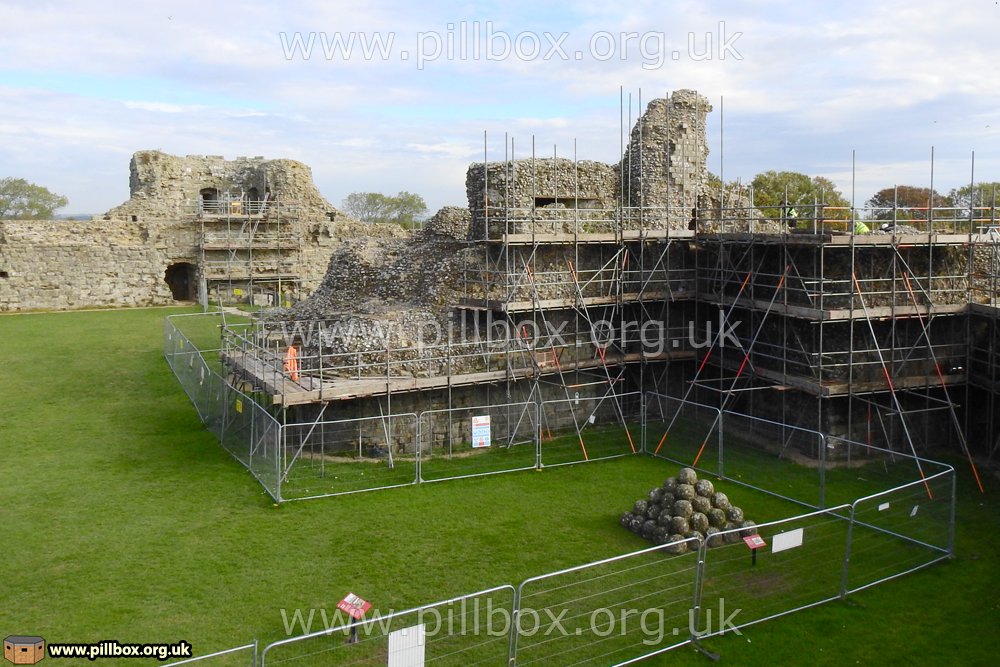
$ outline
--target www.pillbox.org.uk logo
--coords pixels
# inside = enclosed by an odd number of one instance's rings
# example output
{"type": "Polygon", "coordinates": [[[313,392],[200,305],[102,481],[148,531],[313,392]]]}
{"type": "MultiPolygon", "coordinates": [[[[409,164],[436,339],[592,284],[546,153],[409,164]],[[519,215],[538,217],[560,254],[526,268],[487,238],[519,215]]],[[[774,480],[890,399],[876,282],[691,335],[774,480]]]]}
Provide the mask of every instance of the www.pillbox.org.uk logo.
{"type": "Polygon", "coordinates": [[[13,635],[5,637],[3,644],[5,660],[16,665],[27,665],[36,664],[45,657],[45,640],[38,636],[28,636],[13,635]]]}

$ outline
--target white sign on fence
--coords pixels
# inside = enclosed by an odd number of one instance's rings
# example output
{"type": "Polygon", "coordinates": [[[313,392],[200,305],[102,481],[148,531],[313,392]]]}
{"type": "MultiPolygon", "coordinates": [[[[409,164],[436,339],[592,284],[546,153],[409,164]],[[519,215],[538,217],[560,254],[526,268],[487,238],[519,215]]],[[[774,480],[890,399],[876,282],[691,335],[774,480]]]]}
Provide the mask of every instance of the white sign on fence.
{"type": "Polygon", "coordinates": [[[391,632],[388,639],[388,667],[425,667],[425,641],[426,633],[424,623],[416,626],[405,628],[391,632]]]}
{"type": "Polygon", "coordinates": [[[491,447],[491,436],[490,415],[483,416],[472,416],[472,448],[491,447]]]}
{"type": "Polygon", "coordinates": [[[803,539],[803,529],[800,528],[774,535],[772,539],[772,554],[789,549],[795,548],[801,546],[803,539]]]}

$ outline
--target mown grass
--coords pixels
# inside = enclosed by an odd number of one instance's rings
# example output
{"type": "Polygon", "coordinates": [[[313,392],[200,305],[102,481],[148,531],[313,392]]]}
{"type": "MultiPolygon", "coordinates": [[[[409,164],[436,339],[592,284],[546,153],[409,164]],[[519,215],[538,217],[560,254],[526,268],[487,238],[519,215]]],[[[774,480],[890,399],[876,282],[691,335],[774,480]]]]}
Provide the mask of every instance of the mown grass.
{"type": "MultiPolygon", "coordinates": [[[[285,636],[281,610],[331,609],[348,590],[364,595],[384,610],[406,608],[641,548],[647,544],[617,525],[618,514],[677,467],[643,457],[425,485],[274,507],[259,485],[206,432],[161,357],[162,318],[176,309],[0,316],[0,382],[5,400],[0,427],[0,524],[2,531],[0,626],[1,634],[38,634],[51,641],[171,642],[186,638],[200,654],[258,639],[265,643],[285,636]]],[[[1000,618],[1000,543],[996,477],[987,475],[988,493],[982,497],[959,465],[957,559],[825,606],[748,628],[743,635],[709,639],[705,644],[736,664],[995,664],[1000,618]]],[[[734,485],[728,492],[758,522],[795,511],[792,505],[734,485]]],[[[651,660],[647,664],[705,664],[705,658],[685,648],[651,660]]]]}

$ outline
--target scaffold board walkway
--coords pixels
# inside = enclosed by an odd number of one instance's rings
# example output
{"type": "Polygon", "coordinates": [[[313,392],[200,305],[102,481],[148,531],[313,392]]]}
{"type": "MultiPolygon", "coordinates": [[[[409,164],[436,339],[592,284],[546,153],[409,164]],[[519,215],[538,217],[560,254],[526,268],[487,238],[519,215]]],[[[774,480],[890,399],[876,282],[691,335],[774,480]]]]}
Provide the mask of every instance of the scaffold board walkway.
{"type": "MultiPolygon", "coordinates": [[[[293,381],[282,369],[282,362],[276,358],[264,359],[247,351],[236,355],[222,353],[222,360],[232,371],[258,386],[271,397],[274,405],[284,406],[301,405],[384,395],[388,393],[407,392],[490,383],[530,378],[559,372],[555,365],[550,368],[531,367],[425,377],[400,376],[349,378],[326,378],[322,380],[308,375],[306,371],[301,372],[298,381],[293,381]]],[[[694,351],[681,350],[654,354],[641,353],[607,354],[604,359],[598,358],[562,363],[562,372],[597,369],[607,364],[621,364],[654,361],[690,360],[694,358],[694,351]]]]}

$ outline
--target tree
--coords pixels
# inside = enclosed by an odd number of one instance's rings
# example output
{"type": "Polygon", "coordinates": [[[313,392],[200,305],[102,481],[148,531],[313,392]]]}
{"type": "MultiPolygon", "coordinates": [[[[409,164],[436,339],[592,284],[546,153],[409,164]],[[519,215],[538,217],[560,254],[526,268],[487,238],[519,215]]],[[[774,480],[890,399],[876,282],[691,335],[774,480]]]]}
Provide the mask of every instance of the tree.
{"type": "Polygon", "coordinates": [[[342,202],[342,208],[349,214],[361,221],[369,224],[383,221],[388,207],[387,197],[379,193],[369,192],[355,192],[348,195],[342,202]]]}
{"type": "Polygon", "coordinates": [[[427,213],[427,206],[421,195],[404,191],[399,191],[396,196],[389,198],[390,204],[390,219],[405,228],[412,229],[427,213]]]}
{"type": "Polygon", "coordinates": [[[1000,219],[1000,182],[990,182],[964,186],[950,191],[948,197],[954,206],[961,210],[955,214],[968,221],[970,209],[974,220],[974,227],[996,225],[1000,219]]]}
{"type": "Polygon", "coordinates": [[[423,198],[418,194],[401,191],[394,196],[388,196],[380,193],[370,192],[357,192],[349,194],[342,202],[342,208],[351,215],[366,223],[395,223],[409,229],[413,228],[416,224],[427,212],[427,206],[423,198]]]}
{"type": "MultiPolygon", "coordinates": [[[[871,217],[878,220],[928,220],[927,210],[933,205],[934,209],[951,207],[953,202],[950,198],[928,188],[903,185],[894,187],[885,188],[879,191],[866,202],[865,206],[872,209],[871,217]]],[[[955,212],[945,210],[933,213],[935,218],[952,218],[955,212]]]]}
{"type": "Polygon", "coordinates": [[[751,183],[754,193],[754,205],[769,218],[777,220],[783,216],[781,209],[785,202],[795,209],[799,220],[830,219],[850,219],[849,203],[843,195],[829,179],[819,176],[812,177],[798,172],[770,170],[756,175],[751,183]]]}
{"type": "Polygon", "coordinates": [[[55,210],[68,205],[68,199],[64,196],[53,193],[44,187],[33,184],[23,179],[7,177],[0,180],[0,218],[17,219],[44,219],[51,218],[55,210]]]}

